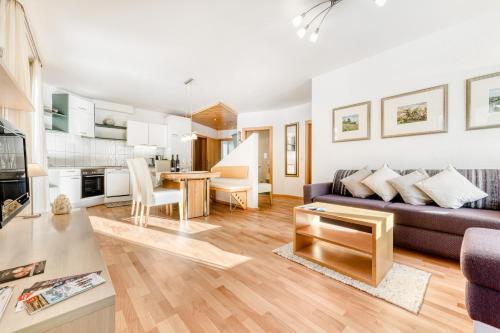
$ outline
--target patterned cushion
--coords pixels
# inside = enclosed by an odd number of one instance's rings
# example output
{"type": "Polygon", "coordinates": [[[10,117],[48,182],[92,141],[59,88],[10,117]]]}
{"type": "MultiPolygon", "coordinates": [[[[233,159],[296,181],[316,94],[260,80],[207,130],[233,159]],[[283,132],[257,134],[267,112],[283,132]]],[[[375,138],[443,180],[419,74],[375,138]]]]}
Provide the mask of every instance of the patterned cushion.
{"type": "MultiPolygon", "coordinates": [[[[488,194],[486,198],[473,202],[465,204],[463,207],[470,208],[500,210],[500,169],[458,169],[456,170],[469,180],[469,181],[480,189],[488,194]]],[[[345,196],[351,196],[350,194],[340,180],[350,175],[354,174],[357,170],[337,170],[334,175],[332,189],[332,193],[345,196]]],[[[430,170],[426,170],[429,176],[433,176],[442,171],[432,169],[430,170]]],[[[408,169],[410,170],[397,171],[402,175],[406,175],[416,170],[414,169],[408,169]]]]}

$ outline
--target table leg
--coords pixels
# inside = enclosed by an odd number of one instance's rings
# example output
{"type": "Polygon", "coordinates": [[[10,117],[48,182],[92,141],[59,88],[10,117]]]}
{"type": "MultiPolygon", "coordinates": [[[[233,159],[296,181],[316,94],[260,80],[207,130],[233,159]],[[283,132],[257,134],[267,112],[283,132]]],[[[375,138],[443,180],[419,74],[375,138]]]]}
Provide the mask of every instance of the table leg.
{"type": "Polygon", "coordinates": [[[185,188],[184,206],[185,212],[185,221],[189,220],[188,219],[188,214],[189,210],[188,208],[189,202],[188,198],[189,194],[189,189],[188,191],[189,185],[188,179],[187,178],[184,182],[185,188]]]}
{"type": "Polygon", "coordinates": [[[204,215],[205,217],[209,215],[210,213],[210,187],[209,180],[207,177],[205,180],[204,207],[204,215]]]}

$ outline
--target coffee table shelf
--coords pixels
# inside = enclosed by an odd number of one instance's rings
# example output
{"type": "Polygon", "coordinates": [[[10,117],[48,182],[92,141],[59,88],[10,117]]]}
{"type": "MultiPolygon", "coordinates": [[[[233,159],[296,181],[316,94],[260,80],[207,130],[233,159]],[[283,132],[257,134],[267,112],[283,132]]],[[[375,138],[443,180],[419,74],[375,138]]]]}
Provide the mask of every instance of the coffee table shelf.
{"type": "Polygon", "coordinates": [[[372,261],[369,255],[346,248],[324,241],[317,241],[310,245],[295,252],[295,254],[314,262],[325,266],[345,275],[351,276],[356,279],[370,284],[372,280],[372,261]]]}
{"type": "Polygon", "coordinates": [[[343,227],[338,227],[332,224],[320,222],[319,223],[305,226],[300,228],[297,228],[296,233],[301,235],[314,237],[314,238],[335,244],[340,245],[369,254],[372,254],[372,234],[343,227]]]}
{"type": "Polygon", "coordinates": [[[306,206],[299,206],[294,209],[294,241],[293,248],[295,254],[309,260],[332,269],[340,273],[376,287],[391,268],[393,261],[393,214],[383,212],[329,204],[325,203],[313,203],[306,206]],[[309,208],[322,208],[323,211],[312,210],[309,208]]]}

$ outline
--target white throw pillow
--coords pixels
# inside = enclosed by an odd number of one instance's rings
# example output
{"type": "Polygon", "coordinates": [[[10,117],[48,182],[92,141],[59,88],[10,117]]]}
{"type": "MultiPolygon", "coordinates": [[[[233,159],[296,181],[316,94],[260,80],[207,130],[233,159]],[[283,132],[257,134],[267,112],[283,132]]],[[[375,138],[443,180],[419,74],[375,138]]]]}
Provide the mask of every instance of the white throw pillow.
{"type": "Polygon", "coordinates": [[[398,193],[397,190],[387,181],[401,176],[398,173],[389,168],[387,164],[385,164],[370,176],[363,180],[362,183],[367,186],[383,199],[383,200],[387,202],[393,199],[398,193]]]}
{"type": "Polygon", "coordinates": [[[414,184],[435,201],[440,207],[456,209],[462,207],[465,203],[472,202],[482,199],[489,195],[472,184],[468,179],[463,176],[450,165],[440,173],[434,176],[414,184]]]}
{"type": "Polygon", "coordinates": [[[429,176],[424,169],[419,169],[407,175],[392,179],[388,182],[398,191],[405,203],[413,205],[425,205],[432,202],[432,199],[416,186],[415,184],[430,177],[429,176]]]}
{"type": "Polygon", "coordinates": [[[349,176],[341,180],[341,181],[347,189],[353,196],[353,197],[364,198],[368,197],[374,194],[372,190],[360,182],[373,173],[366,167],[349,176]]]}

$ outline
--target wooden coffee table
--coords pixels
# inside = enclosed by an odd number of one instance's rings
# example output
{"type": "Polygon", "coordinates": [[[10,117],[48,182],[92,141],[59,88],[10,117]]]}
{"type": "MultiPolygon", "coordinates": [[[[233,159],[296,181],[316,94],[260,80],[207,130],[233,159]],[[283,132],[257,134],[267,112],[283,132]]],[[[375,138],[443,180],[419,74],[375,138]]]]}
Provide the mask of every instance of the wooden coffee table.
{"type": "Polygon", "coordinates": [[[323,203],[313,203],[294,208],[294,238],[293,243],[294,253],[301,257],[332,269],[338,272],[376,287],[391,268],[393,263],[393,214],[377,211],[323,203]],[[321,208],[325,211],[311,210],[307,208],[321,208]]]}

